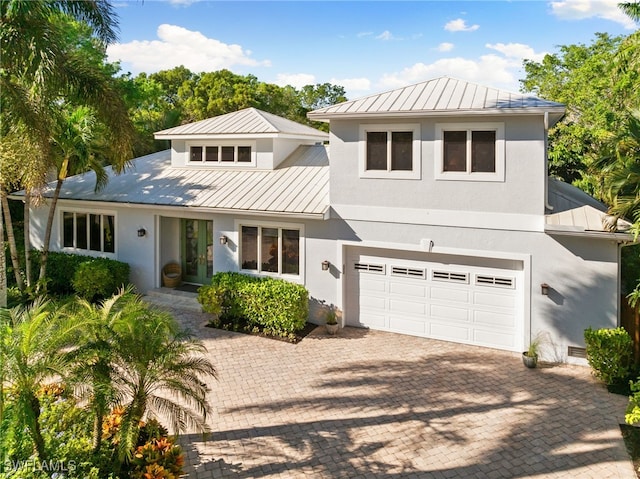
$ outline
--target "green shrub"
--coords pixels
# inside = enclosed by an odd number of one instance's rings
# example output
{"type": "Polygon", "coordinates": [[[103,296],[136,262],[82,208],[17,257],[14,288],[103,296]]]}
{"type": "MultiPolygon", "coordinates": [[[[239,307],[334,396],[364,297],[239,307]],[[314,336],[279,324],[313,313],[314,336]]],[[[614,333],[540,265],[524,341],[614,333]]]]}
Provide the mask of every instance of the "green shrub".
{"type": "Polygon", "coordinates": [[[244,329],[253,332],[257,331],[272,335],[287,336],[303,329],[308,318],[308,291],[302,286],[282,280],[265,277],[254,277],[238,273],[229,272],[215,274],[210,285],[199,288],[198,300],[203,306],[203,310],[221,316],[212,323],[216,326],[231,323],[235,327],[239,323],[243,323],[244,329]]]}
{"type": "MultiPolygon", "coordinates": [[[[47,292],[54,295],[66,295],[73,294],[74,290],[72,285],[72,281],[79,266],[84,262],[93,258],[87,256],[70,254],[57,252],[50,252],[48,255],[46,276],[47,284],[47,292]]],[[[39,262],[40,255],[36,254],[39,262]]]]}
{"type": "Polygon", "coordinates": [[[584,335],[586,346],[587,359],[589,364],[594,371],[594,375],[609,385],[619,382],[626,379],[631,369],[633,361],[633,345],[631,337],[624,328],[620,328],[609,329],[605,328],[596,330],[589,328],[585,330],[584,335]]]}
{"type": "Polygon", "coordinates": [[[96,301],[110,296],[114,294],[122,287],[128,283],[130,267],[125,263],[105,258],[93,258],[80,264],[76,271],[72,280],[72,284],[75,291],[78,295],[90,301],[96,301]]]}

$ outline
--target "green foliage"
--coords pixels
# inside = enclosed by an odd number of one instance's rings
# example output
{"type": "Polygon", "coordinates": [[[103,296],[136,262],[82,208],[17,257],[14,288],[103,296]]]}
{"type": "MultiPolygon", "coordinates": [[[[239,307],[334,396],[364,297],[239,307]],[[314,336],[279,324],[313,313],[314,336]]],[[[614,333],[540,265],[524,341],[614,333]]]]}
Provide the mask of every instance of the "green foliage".
{"type": "Polygon", "coordinates": [[[586,346],[587,359],[589,364],[593,370],[595,376],[610,385],[625,379],[631,370],[633,358],[633,345],[631,337],[624,328],[620,328],[609,329],[605,328],[596,330],[589,328],[585,330],[584,335],[586,346]]]}
{"type": "MultiPolygon", "coordinates": [[[[47,263],[48,263],[46,280],[48,293],[57,296],[73,294],[74,292],[72,281],[79,266],[91,258],[87,256],[77,255],[58,252],[49,252],[47,263]]],[[[34,254],[33,259],[39,258],[39,254],[34,254]]],[[[39,268],[38,262],[34,261],[34,266],[39,268]]]]}
{"type": "Polygon", "coordinates": [[[233,272],[224,272],[214,275],[210,286],[204,286],[200,288],[198,298],[205,311],[212,312],[219,311],[220,319],[214,321],[214,326],[219,326],[222,322],[241,323],[246,331],[257,331],[271,335],[287,337],[304,328],[308,315],[308,291],[302,286],[282,280],[265,277],[255,277],[233,272]]]}
{"type": "Polygon", "coordinates": [[[129,282],[129,275],[130,269],[129,264],[106,258],[93,258],[93,259],[82,262],[75,271],[72,281],[73,287],[77,294],[90,301],[106,298],[116,293],[119,288],[121,288],[129,282]]]}

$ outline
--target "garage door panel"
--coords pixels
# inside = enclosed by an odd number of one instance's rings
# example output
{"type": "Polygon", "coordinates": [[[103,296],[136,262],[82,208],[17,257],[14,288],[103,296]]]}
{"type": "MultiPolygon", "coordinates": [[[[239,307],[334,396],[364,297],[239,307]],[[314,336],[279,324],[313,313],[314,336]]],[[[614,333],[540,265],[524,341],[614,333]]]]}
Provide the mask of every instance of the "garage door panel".
{"type": "Polygon", "coordinates": [[[424,316],[426,312],[426,304],[410,301],[391,299],[389,302],[389,311],[393,313],[406,313],[414,315],[419,315],[424,316]]]}
{"type": "Polygon", "coordinates": [[[495,348],[512,350],[516,347],[514,335],[512,334],[500,333],[493,330],[487,331],[476,329],[473,336],[473,342],[477,344],[495,348]]]}
{"type": "Polygon", "coordinates": [[[375,280],[367,278],[362,274],[360,283],[361,291],[373,292],[386,293],[387,291],[387,282],[384,280],[375,280]]]}
{"type": "Polygon", "coordinates": [[[429,336],[434,338],[455,341],[466,342],[470,341],[469,328],[462,327],[451,324],[431,323],[429,329],[429,336]]]}
{"type": "Polygon", "coordinates": [[[522,263],[513,260],[513,269],[508,269],[501,260],[495,260],[495,268],[491,268],[492,261],[488,258],[461,260],[451,254],[450,261],[440,255],[439,261],[418,260],[417,255],[422,254],[426,259],[430,256],[426,253],[408,252],[353,247],[348,250],[346,280],[346,317],[348,324],[469,344],[473,344],[515,351],[522,347],[523,284],[521,276],[523,272],[522,263]],[[375,251],[375,254],[357,254],[365,251],[375,251]]]}
{"type": "Polygon", "coordinates": [[[426,331],[425,330],[425,324],[424,320],[420,319],[411,319],[406,317],[398,316],[390,316],[390,329],[400,332],[407,332],[413,334],[417,334],[424,335],[426,331]]]}
{"type": "Polygon", "coordinates": [[[431,317],[434,318],[438,318],[446,320],[450,319],[458,321],[470,321],[470,314],[468,309],[451,307],[447,306],[437,305],[431,305],[430,309],[431,317]]]}
{"type": "Polygon", "coordinates": [[[389,282],[389,289],[391,294],[396,295],[419,298],[423,299],[427,297],[427,287],[424,285],[411,284],[408,281],[404,283],[393,281],[389,282]]]}
{"type": "Polygon", "coordinates": [[[516,304],[516,298],[512,295],[497,294],[488,292],[475,292],[473,296],[473,301],[475,305],[513,309],[516,304]]]}
{"type": "Polygon", "coordinates": [[[431,299],[436,300],[450,301],[458,303],[469,303],[470,299],[470,293],[467,289],[449,288],[435,287],[431,287],[431,291],[430,295],[431,299]]]}
{"type": "Polygon", "coordinates": [[[360,326],[363,326],[375,328],[387,328],[386,316],[372,313],[366,311],[362,311],[360,315],[360,319],[358,322],[360,326]]]}
{"type": "Polygon", "coordinates": [[[384,297],[376,296],[368,296],[362,295],[360,301],[360,305],[361,309],[367,309],[382,312],[386,310],[387,306],[387,301],[384,297]]]}
{"type": "Polygon", "coordinates": [[[489,326],[494,328],[505,327],[511,328],[515,327],[515,317],[511,314],[502,314],[495,312],[478,311],[474,311],[473,315],[474,319],[474,323],[482,325],[489,326]]]}

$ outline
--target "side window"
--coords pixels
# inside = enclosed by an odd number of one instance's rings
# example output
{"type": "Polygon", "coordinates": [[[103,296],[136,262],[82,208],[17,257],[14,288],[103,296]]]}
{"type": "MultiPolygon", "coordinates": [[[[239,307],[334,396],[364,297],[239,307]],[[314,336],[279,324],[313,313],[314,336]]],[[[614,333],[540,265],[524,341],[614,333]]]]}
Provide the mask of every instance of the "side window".
{"type": "Polygon", "coordinates": [[[62,236],[61,241],[63,248],[68,248],[78,250],[91,251],[109,253],[115,253],[115,216],[106,214],[91,214],[63,211],[62,214],[62,236]]]}
{"type": "Polygon", "coordinates": [[[360,176],[364,178],[384,178],[419,179],[421,175],[421,163],[420,124],[371,125],[363,124],[360,128],[360,176]]]}

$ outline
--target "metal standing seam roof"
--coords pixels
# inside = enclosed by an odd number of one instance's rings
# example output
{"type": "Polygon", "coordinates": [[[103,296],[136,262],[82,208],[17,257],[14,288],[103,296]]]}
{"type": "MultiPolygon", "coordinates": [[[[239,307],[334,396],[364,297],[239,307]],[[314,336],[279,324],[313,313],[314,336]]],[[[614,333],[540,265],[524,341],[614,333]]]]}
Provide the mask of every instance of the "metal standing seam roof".
{"type": "Polygon", "coordinates": [[[321,140],[328,140],[328,134],[319,130],[310,127],[254,108],[249,108],[191,123],[156,132],[155,137],[160,139],[199,135],[205,136],[212,135],[266,135],[275,136],[282,135],[311,138],[321,140]]]}
{"type": "Polygon", "coordinates": [[[610,233],[626,235],[631,225],[628,221],[607,214],[607,207],[586,193],[574,186],[553,178],[549,178],[548,189],[548,202],[553,209],[545,217],[545,230],[557,233],[610,233]]]}
{"type": "MultiPolygon", "coordinates": [[[[329,208],[329,174],[328,147],[321,145],[299,146],[284,163],[274,170],[220,169],[213,167],[171,167],[170,149],[135,159],[123,174],[117,175],[108,169],[109,181],[106,187],[98,193],[94,192],[95,174],[91,172],[68,178],[64,183],[60,196],[60,200],[78,200],[115,203],[180,207],[197,207],[238,212],[267,213],[279,213],[322,218],[329,208]]],[[[54,185],[50,184],[45,196],[51,196],[54,185]]]]}
{"type": "Polygon", "coordinates": [[[564,114],[565,108],[563,104],[521,94],[483,86],[473,83],[448,77],[441,77],[420,83],[318,109],[308,113],[309,118],[315,120],[324,120],[343,117],[359,117],[371,115],[404,115],[419,114],[423,115],[485,113],[536,113],[549,112],[554,116],[553,120],[557,122],[564,114]]]}

